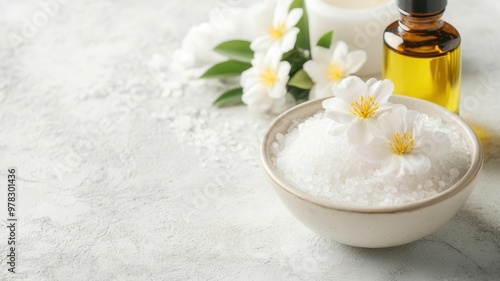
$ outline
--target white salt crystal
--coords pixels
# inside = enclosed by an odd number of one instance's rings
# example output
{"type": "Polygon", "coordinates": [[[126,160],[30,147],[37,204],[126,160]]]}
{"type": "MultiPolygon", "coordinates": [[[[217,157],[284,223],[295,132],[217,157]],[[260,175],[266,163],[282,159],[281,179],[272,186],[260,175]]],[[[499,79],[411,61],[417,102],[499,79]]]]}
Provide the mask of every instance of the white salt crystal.
{"type": "Polygon", "coordinates": [[[445,124],[441,120],[422,114],[418,117],[425,120],[424,130],[428,132],[442,132],[450,138],[451,150],[439,159],[431,159],[432,167],[428,174],[420,176],[414,175],[408,175],[398,178],[389,177],[382,174],[378,165],[370,163],[360,156],[350,147],[344,134],[336,136],[326,133],[332,122],[319,113],[302,122],[294,120],[286,135],[276,134],[276,141],[272,144],[273,163],[286,179],[293,183],[297,187],[315,196],[328,198],[333,201],[369,206],[391,206],[420,200],[439,193],[452,186],[470,166],[470,151],[466,143],[454,128],[445,124]]]}
{"type": "Polygon", "coordinates": [[[425,188],[429,189],[430,188],[433,186],[433,182],[429,179],[428,178],[425,182],[425,188]]]}

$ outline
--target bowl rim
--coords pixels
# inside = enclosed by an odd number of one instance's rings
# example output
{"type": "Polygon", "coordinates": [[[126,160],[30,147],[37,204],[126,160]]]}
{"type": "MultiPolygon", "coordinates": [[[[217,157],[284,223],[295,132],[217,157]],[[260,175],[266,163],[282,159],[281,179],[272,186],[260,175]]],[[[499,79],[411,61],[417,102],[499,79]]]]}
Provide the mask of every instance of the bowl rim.
{"type": "Polygon", "coordinates": [[[423,103],[427,106],[431,107],[432,111],[437,110],[453,121],[455,126],[464,131],[464,135],[467,143],[472,143],[471,149],[471,165],[467,171],[460,180],[446,190],[437,194],[418,201],[391,206],[364,206],[332,201],[328,198],[315,196],[294,186],[294,184],[288,181],[277,171],[272,162],[271,153],[267,144],[269,138],[276,138],[271,135],[276,125],[285,120],[292,113],[307,107],[312,107],[331,97],[304,102],[287,110],[274,119],[268,127],[261,141],[260,148],[260,161],[269,179],[273,181],[278,187],[300,199],[324,208],[353,213],[373,213],[384,214],[414,211],[440,202],[457,194],[468,186],[474,180],[481,169],[483,164],[483,159],[482,146],[477,135],[473,130],[461,117],[438,105],[428,101],[411,97],[396,95],[392,95],[390,101],[407,99],[419,103],[423,103]]]}

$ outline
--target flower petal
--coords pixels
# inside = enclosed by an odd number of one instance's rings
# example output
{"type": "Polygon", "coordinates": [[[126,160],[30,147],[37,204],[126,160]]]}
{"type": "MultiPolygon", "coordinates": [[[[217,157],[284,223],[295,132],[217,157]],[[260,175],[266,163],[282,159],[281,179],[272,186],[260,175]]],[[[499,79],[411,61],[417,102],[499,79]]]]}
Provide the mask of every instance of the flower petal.
{"type": "Polygon", "coordinates": [[[404,112],[397,111],[395,112],[388,112],[381,115],[377,120],[377,126],[381,135],[389,141],[391,140],[390,135],[396,133],[401,133],[405,132],[404,129],[403,120],[404,112]]]}
{"type": "Polygon", "coordinates": [[[267,51],[265,57],[265,66],[264,68],[270,67],[274,69],[278,69],[281,60],[282,54],[282,53],[279,47],[275,46],[271,46],[267,51]]]}
{"type": "Polygon", "coordinates": [[[414,126],[419,115],[420,114],[416,111],[412,110],[406,110],[405,112],[404,110],[403,120],[404,132],[413,132],[414,126]]]}
{"type": "Polygon", "coordinates": [[[344,62],[348,53],[348,47],[346,43],[342,41],[337,41],[339,42],[334,43],[332,47],[333,49],[332,58],[332,62],[344,62]]]}
{"type": "Polygon", "coordinates": [[[339,83],[339,81],[329,80],[327,80],[327,85],[329,88],[327,92],[331,93],[328,95],[333,96],[334,94],[335,89],[339,83]]]}
{"type": "Polygon", "coordinates": [[[286,83],[280,83],[269,89],[268,90],[267,94],[272,98],[275,99],[281,98],[285,96],[287,92],[286,85],[286,83]]]}
{"type": "Polygon", "coordinates": [[[428,155],[434,159],[440,159],[444,154],[448,153],[451,148],[451,142],[449,138],[445,133],[439,132],[434,132],[430,134],[426,134],[422,132],[415,132],[414,136],[418,136],[417,137],[414,142],[414,152],[423,154],[428,155]]]}
{"type": "Polygon", "coordinates": [[[289,8],[292,2],[292,0],[280,0],[276,2],[275,11],[274,9],[273,25],[285,24],[286,19],[289,11],[289,8]]]}
{"type": "Polygon", "coordinates": [[[394,90],[394,85],[391,80],[386,79],[384,80],[375,82],[374,84],[369,87],[368,92],[369,96],[374,96],[375,100],[376,101],[380,104],[386,103],[392,94],[394,90]]]}
{"type": "Polygon", "coordinates": [[[335,86],[335,84],[331,81],[322,81],[314,84],[313,88],[310,91],[310,99],[318,99],[328,97],[332,97],[333,95],[333,86],[335,86]]]}
{"type": "Polygon", "coordinates": [[[362,146],[366,145],[373,139],[373,135],[371,130],[369,126],[369,120],[362,119],[358,119],[354,122],[353,122],[347,130],[347,134],[348,140],[352,143],[357,146],[362,146]]]}
{"type": "Polygon", "coordinates": [[[367,145],[356,148],[357,153],[362,156],[369,161],[375,163],[380,163],[386,160],[392,156],[392,152],[386,140],[382,138],[375,138],[367,145]]]}
{"type": "Polygon", "coordinates": [[[325,75],[327,66],[326,64],[313,60],[308,60],[303,66],[304,71],[308,74],[309,77],[316,83],[318,83],[326,81],[325,75]]]}
{"type": "Polygon", "coordinates": [[[364,82],[360,78],[356,76],[349,76],[341,81],[341,83],[336,86],[334,90],[334,95],[338,98],[349,104],[355,101],[359,101],[361,95],[365,95],[368,89],[364,82]]]}
{"type": "Polygon", "coordinates": [[[330,62],[332,56],[331,51],[332,50],[319,46],[313,46],[311,50],[313,60],[319,62],[320,62],[326,65],[329,61],[330,62]]]}
{"type": "Polygon", "coordinates": [[[430,160],[426,155],[422,154],[413,153],[409,153],[401,156],[403,158],[402,165],[402,169],[407,172],[411,174],[422,175],[426,173],[430,170],[431,166],[431,164],[430,160]]]}
{"type": "Polygon", "coordinates": [[[291,67],[290,63],[286,61],[282,61],[279,63],[278,72],[278,78],[280,79],[284,79],[285,77],[288,81],[289,77],[288,77],[291,67]]]}
{"type": "Polygon", "coordinates": [[[265,63],[267,52],[256,52],[255,51],[254,56],[251,62],[252,66],[256,67],[255,68],[260,70],[265,68],[266,67],[266,63],[265,63]]]}
{"type": "Polygon", "coordinates": [[[243,93],[242,100],[243,102],[248,105],[250,111],[253,112],[261,113],[269,111],[273,104],[275,100],[270,97],[266,92],[266,90],[261,87],[255,86],[248,91],[243,93]]]}
{"type": "Polygon", "coordinates": [[[319,98],[318,95],[317,90],[318,92],[318,85],[316,84],[312,86],[312,87],[309,91],[308,100],[314,100],[319,98]]]}
{"type": "MultiPolygon", "coordinates": [[[[240,83],[244,88],[245,86],[245,84],[249,84],[248,81],[253,79],[254,81],[258,79],[257,78],[255,68],[252,67],[242,72],[241,76],[240,77],[240,83]]],[[[252,83],[250,84],[254,84],[256,83],[252,83]]]]}
{"type": "Polygon", "coordinates": [[[402,113],[407,110],[406,106],[405,106],[401,104],[393,104],[389,102],[382,104],[380,104],[378,109],[375,113],[373,117],[373,118],[377,119],[380,116],[388,112],[393,113],[397,111],[401,112],[402,113]]]}
{"type": "Polygon", "coordinates": [[[389,175],[394,174],[398,177],[404,175],[404,170],[401,169],[403,158],[397,155],[392,155],[392,156],[384,160],[381,164],[381,173],[384,175],[389,175]]]}
{"type": "Polygon", "coordinates": [[[244,94],[243,92],[242,99],[243,103],[247,104],[247,105],[255,103],[262,99],[262,96],[266,96],[266,93],[264,88],[260,87],[259,83],[252,86],[244,89],[244,94]]]}
{"type": "Polygon", "coordinates": [[[356,119],[356,117],[350,113],[344,112],[335,112],[329,111],[331,112],[325,112],[325,116],[330,119],[336,122],[344,124],[348,124],[353,123],[356,119]]]}
{"type": "Polygon", "coordinates": [[[296,39],[299,32],[299,29],[296,27],[294,27],[288,31],[283,37],[281,40],[281,52],[284,53],[289,51],[293,49],[295,45],[296,39]]]}
{"type": "Polygon", "coordinates": [[[357,50],[347,54],[346,65],[346,69],[347,74],[352,74],[356,72],[363,66],[367,59],[367,56],[365,51],[361,50],[357,50]]]}
{"type": "Polygon", "coordinates": [[[340,123],[352,123],[358,118],[350,112],[350,105],[337,98],[329,98],[331,99],[324,100],[322,104],[323,108],[325,108],[325,116],[328,118],[340,123]]]}
{"type": "Polygon", "coordinates": [[[242,76],[241,79],[240,83],[243,88],[248,88],[259,83],[259,80],[257,76],[252,74],[250,75],[242,76]]]}
{"type": "Polygon", "coordinates": [[[365,83],[368,88],[370,87],[378,81],[376,78],[370,78],[370,79],[365,82],[365,83]]]}
{"type": "Polygon", "coordinates": [[[250,48],[255,52],[265,50],[271,46],[273,42],[273,40],[267,36],[262,36],[258,38],[257,38],[251,42],[250,48]]]}
{"type": "Polygon", "coordinates": [[[285,26],[288,28],[295,26],[303,15],[303,10],[300,8],[295,8],[290,11],[286,19],[285,26]]]}
{"type": "Polygon", "coordinates": [[[322,96],[333,96],[333,89],[337,84],[333,82],[335,81],[325,80],[327,81],[317,83],[317,84],[319,88],[318,90],[321,92],[322,96]]]}
{"type": "Polygon", "coordinates": [[[329,98],[331,99],[327,99],[322,102],[322,107],[328,112],[332,111],[339,112],[349,112],[350,110],[350,105],[339,99],[335,98],[329,98]]]}

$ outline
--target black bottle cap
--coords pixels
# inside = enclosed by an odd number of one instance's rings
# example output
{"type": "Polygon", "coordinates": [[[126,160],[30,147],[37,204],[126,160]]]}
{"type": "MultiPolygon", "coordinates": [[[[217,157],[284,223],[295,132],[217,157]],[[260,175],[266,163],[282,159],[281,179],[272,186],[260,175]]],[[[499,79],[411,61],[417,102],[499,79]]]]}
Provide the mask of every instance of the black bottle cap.
{"type": "Polygon", "coordinates": [[[404,11],[408,12],[419,13],[435,13],[444,10],[447,4],[447,0],[398,0],[397,3],[399,8],[404,11]]]}

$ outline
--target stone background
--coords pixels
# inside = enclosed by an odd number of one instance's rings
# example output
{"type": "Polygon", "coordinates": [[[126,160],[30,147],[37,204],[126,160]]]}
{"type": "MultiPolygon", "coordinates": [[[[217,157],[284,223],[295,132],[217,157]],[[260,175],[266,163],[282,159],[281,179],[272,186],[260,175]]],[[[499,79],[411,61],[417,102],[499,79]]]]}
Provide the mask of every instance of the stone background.
{"type": "MultiPolygon", "coordinates": [[[[252,116],[242,107],[213,110],[209,104],[223,88],[219,83],[178,82],[175,74],[165,70],[160,79],[154,79],[152,69],[172,55],[190,26],[207,21],[209,9],[251,2],[234,0],[134,1],[130,0],[66,1],[54,13],[43,18],[42,1],[2,1],[0,6],[0,173],[5,180],[7,167],[18,167],[17,280],[409,280],[500,280],[500,82],[500,2],[450,0],[445,18],[460,31],[463,39],[463,67],[462,112],[465,119],[479,127],[486,157],[479,184],[465,205],[451,221],[430,236],[409,245],[385,249],[358,249],[328,241],[311,232],[292,217],[274,194],[258,164],[257,149],[260,135],[273,118],[252,116]],[[35,22],[39,24],[29,27],[23,36],[23,28],[35,22]]],[[[7,231],[4,227],[0,241],[0,280],[12,279],[6,267],[7,231]]],[[[4,182],[1,194],[2,220],[6,219],[6,186],[4,182]]]]}

